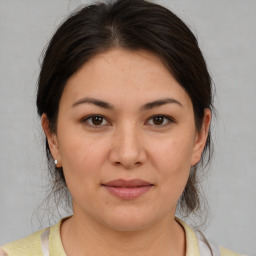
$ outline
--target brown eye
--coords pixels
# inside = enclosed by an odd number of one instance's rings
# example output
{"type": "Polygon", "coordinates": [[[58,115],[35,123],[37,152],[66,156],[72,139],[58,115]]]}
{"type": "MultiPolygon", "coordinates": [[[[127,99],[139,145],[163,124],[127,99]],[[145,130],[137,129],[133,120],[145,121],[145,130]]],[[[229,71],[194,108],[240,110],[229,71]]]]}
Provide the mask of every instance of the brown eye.
{"type": "Polygon", "coordinates": [[[100,127],[108,124],[108,121],[102,116],[96,115],[92,115],[94,116],[90,116],[84,119],[83,122],[90,126],[94,127],[98,126],[100,127]]]}
{"type": "Polygon", "coordinates": [[[155,116],[154,116],[150,118],[148,122],[149,122],[150,125],[157,126],[163,126],[167,125],[172,122],[173,122],[172,118],[167,116],[159,115],[155,116]]]}
{"type": "Polygon", "coordinates": [[[153,117],[153,123],[156,125],[162,125],[164,121],[165,118],[161,116],[155,116],[157,117],[153,117]]]}
{"type": "Polygon", "coordinates": [[[102,124],[104,119],[102,118],[104,117],[98,116],[93,116],[95,117],[91,117],[91,120],[92,124],[97,126],[102,124]]]}

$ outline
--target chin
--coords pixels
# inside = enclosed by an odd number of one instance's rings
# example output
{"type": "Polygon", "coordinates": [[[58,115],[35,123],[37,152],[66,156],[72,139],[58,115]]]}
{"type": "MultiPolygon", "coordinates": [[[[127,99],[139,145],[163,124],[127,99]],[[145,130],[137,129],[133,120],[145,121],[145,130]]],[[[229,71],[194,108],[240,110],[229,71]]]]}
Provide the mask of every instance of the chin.
{"type": "Polygon", "coordinates": [[[105,218],[103,221],[107,226],[114,230],[119,231],[130,232],[142,230],[148,226],[152,225],[153,222],[154,224],[154,220],[153,216],[148,216],[150,215],[141,212],[129,210],[125,212],[121,211],[121,212],[118,211],[114,212],[109,216],[105,216],[105,218]]]}
{"type": "Polygon", "coordinates": [[[146,221],[137,221],[137,222],[133,220],[129,221],[125,220],[121,220],[119,221],[115,220],[114,222],[108,223],[108,226],[113,230],[123,232],[135,232],[141,230],[142,230],[148,226],[150,226],[149,223],[144,222],[146,221]]]}

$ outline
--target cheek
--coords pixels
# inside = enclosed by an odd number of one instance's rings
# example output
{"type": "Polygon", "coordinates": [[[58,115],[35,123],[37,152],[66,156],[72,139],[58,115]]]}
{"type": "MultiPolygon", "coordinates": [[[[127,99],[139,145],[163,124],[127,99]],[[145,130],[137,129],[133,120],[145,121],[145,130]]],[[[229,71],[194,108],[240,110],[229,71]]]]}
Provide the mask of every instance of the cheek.
{"type": "Polygon", "coordinates": [[[160,169],[166,170],[168,173],[171,169],[172,172],[181,172],[185,169],[190,169],[191,165],[191,161],[193,152],[193,140],[189,137],[177,136],[173,138],[167,138],[161,141],[156,141],[152,147],[151,154],[153,160],[154,158],[154,165],[159,165],[160,169]]]}
{"type": "Polygon", "coordinates": [[[101,167],[106,156],[106,143],[101,140],[96,140],[89,136],[84,137],[84,134],[80,136],[76,133],[73,137],[70,132],[68,136],[64,136],[59,140],[63,142],[60,145],[60,152],[64,173],[68,187],[72,195],[75,191],[80,190],[87,190],[93,189],[100,184],[101,180],[100,170],[102,169],[101,167]]]}
{"type": "Polygon", "coordinates": [[[177,201],[182,193],[184,189],[188,179],[191,167],[191,160],[193,148],[193,142],[188,138],[182,138],[177,136],[176,138],[171,139],[163,141],[154,147],[154,152],[152,151],[151,153],[154,165],[156,170],[158,170],[157,176],[158,180],[158,183],[161,187],[162,193],[168,198],[172,197],[172,201],[177,201]]]}

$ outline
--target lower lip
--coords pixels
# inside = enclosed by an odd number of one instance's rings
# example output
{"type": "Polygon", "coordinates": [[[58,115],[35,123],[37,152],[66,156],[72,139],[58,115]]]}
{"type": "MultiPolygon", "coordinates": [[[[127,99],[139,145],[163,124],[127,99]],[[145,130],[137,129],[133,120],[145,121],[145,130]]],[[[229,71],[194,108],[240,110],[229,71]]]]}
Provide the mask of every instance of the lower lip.
{"type": "Polygon", "coordinates": [[[134,199],[137,198],[142,195],[149,191],[151,189],[152,185],[147,185],[149,186],[131,187],[118,187],[104,186],[111,194],[121,199],[128,200],[134,199]]]}

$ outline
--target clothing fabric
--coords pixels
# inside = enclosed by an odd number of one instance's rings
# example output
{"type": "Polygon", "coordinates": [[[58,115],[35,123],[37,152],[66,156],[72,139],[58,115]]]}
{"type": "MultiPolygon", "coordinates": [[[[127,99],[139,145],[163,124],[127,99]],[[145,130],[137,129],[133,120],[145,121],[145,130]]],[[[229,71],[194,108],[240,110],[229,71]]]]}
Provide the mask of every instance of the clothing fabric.
{"type": "MultiPolygon", "coordinates": [[[[60,226],[64,219],[57,224],[51,227],[44,229],[33,234],[27,237],[10,243],[0,247],[0,256],[67,256],[65,252],[61,241],[60,230],[60,226]]],[[[184,222],[181,220],[176,218],[176,219],[184,229],[186,238],[186,256],[212,256],[211,251],[208,246],[206,241],[199,233],[195,231],[184,222]]],[[[227,249],[215,245],[210,243],[211,248],[214,256],[243,256],[243,255],[235,253],[227,249]]]]}

